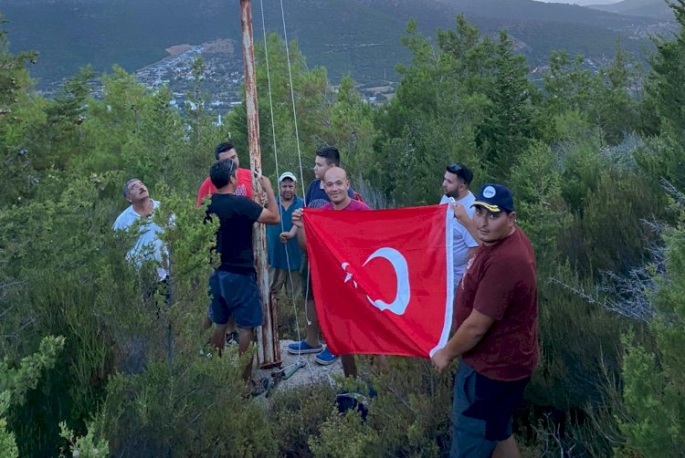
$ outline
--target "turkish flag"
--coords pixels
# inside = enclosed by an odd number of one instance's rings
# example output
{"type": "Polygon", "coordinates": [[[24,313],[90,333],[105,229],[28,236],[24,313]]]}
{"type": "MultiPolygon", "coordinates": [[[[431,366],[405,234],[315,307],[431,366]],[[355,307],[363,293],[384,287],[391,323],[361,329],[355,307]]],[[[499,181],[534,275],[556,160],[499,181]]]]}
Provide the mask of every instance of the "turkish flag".
{"type": "Polygon", "coordinates": [[[453,299],[452,234],[453,215],[449,205],[432,206],[370,211],[338,211],[305,208],[304,223],[313,289],[319,323],[327,344],[334,354],[384,354],[430,358],[432,354],[447,343],[451,324],[453,299]]]}

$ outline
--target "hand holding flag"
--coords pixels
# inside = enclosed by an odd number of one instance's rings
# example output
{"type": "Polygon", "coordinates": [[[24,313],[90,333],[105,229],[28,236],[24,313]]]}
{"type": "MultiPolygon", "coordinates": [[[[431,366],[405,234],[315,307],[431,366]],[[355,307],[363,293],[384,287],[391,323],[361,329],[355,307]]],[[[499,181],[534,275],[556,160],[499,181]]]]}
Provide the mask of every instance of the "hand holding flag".
{"type": "MultiPolygon", "coordinates": [[[[452,225],[454,220],[451,206],[438,205],[390,210],[351,212],[304,209],[304,223],[312,275],[312,285],[321,329],[332,352],[336,354],[388,354],[428,358],[447,342],[452,316],[453,289],[452,250],[452,225]]],[[[293,224],[302,224],[302,212],[295,211],[293,224]]]]}

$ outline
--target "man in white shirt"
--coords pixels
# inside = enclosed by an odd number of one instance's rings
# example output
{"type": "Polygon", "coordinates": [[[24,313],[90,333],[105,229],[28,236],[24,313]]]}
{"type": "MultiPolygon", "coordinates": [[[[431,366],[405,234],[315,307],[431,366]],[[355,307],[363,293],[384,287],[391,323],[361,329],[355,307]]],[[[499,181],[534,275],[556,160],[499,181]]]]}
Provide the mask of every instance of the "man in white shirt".
{"type": "MultiPolygon", "coordinates": [[[[168,305],[170,298],[170,292],[168,282],[169,273],[167,267],[169,256],[167,248],[159,236],[164,230],[152,220],[153,213],[160,203],[151,199],[147,188],[140,180],[135,178],[130,180],[124,185],[123,192],[125,198],[131,205],[122,212],[116,220],[113,226],[113,230],[137,231],[137,238],[133,248],[126,254],[126,260],[133,263],[140,268],[145,261],[152,261],[156,267],[157,279],[144,287],[144,297],[146,301],[154,299],[156,292],[160,292],[168,305]]],[[[137,374],[143,371],[147,364],[148,358],[148,348],[147,344],[149,337],[136,331],[131,335],[127,335],[122,343],[122,356],[118,366],[125,374],[137,374]]],[[[167,351],[171,352],[172,344],[170,322],[167,340],[167,351]]],[[[157,311],[157,319],[161,314],[161,304],[155,300],[157,311]]]]}
{"type": "Polygon", "coordinates": [[[127,254],[127,260],[131,261],[140,266],[143,261],[154,261],[157,266],[158,281],[165,281],[169,274],[165,267],[168,260],[168,250],[158,235],[164,230],[152,220],[152,212],[159,207],[159,203],[150,198],[147,188],[139,179],[134,178],[128,181],[124,186],[123,192],[126,199],[131,205],[119,215],[114,224],[112,229],[129,231],[138,222],[139,236],[134,246],[127,254]]]}
{"type": "MultiPolygon", "coordinates": [[[[457,162],[446,167],[443,182],[443,187],[444,195],[441,200],[440,204],[450,203],[463,206],[466,210],[470,218],[472,218],[474,210],[471,206],[476,199],[469,189],[469,186],[473,178],[473,174],[468,168],[457,162]],[[450,199],[455,199],[452,203],[450,199]]],[[[471,258],[474,254],[479,244],[462,224],[458,223],[453,225],[453,258],[454,280],[455,293],[468,263],[471,258]]]]}

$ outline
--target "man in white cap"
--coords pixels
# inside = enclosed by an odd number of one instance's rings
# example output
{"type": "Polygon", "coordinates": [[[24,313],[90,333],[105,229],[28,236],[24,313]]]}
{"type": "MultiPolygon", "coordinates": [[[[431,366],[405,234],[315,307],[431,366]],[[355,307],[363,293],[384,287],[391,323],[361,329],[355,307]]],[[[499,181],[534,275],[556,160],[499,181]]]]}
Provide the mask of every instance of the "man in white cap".
{"type": "Polygon", "coordinates": [[[296,188],[297,180],[294,174],[290,172],[285,172],[279,176],[279,194],[276,198],[281,218],[281,225],[267,226],[267,241],[270,270],[270,289],[272,293],[276,294],[285,286],[288,293],[293,300],[300,300],[302,293],[302,282],[300,272],[302,261],[302,254],[297,241],[297,228],[292,225],[292,214],[295,210],[304,207],[304,201],[296,195],[296,188]]]}

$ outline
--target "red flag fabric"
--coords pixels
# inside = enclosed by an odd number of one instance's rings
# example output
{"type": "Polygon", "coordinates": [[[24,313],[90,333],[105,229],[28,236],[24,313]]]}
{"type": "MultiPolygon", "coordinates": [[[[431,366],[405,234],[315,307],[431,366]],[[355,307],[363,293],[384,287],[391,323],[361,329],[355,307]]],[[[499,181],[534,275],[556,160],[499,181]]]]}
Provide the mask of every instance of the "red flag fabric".
{"type": "Polygon", "coordinates": [[[337,211],[305,208],[303,217],[317,314],[322,332],[333,354],[384,354],[430,358],[432,354],[447,343],[451,323],[453,298],[452,239],[453,214],[449,205],[432,206],[370,211],[337,211]]]}

